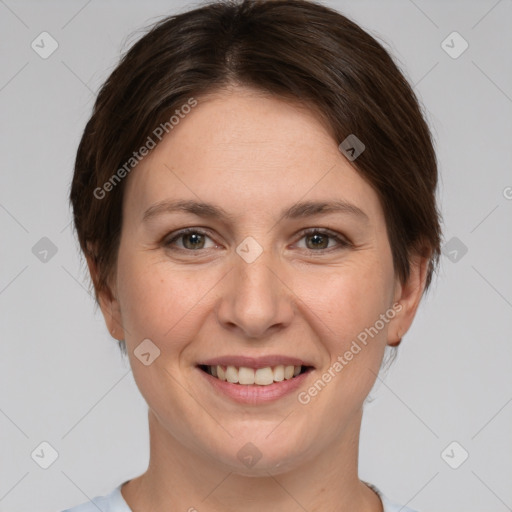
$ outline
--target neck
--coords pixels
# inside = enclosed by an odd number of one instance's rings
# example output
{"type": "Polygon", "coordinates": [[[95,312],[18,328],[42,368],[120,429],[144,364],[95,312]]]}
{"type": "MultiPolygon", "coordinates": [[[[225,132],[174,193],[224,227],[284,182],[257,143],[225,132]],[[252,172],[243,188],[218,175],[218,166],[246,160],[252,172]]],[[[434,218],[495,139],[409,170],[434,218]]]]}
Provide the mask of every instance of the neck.
{"type": "Polygon", "coordinates": [[[286,512],[305,511],[340,512],[357,510],[361,512],[382,512],[382,503],[376,494],[359,480],[357,468],[359,436],[361,416],[341,435],[335,446],[331,446],[312,461],[280,472],[265,472],[265,476],[247,476],[234,473],[232,468],[221,465],[209,455],[200,453],[178,442],[162,425],[150,409],[149,414],[150,444],[150,461],[147,472],[122,486],[122,495],[133,511],[150,510],[157,512],[166,512],[170,509],[203,512],[232,512],[240,510],[247,512],[286,512]]]}

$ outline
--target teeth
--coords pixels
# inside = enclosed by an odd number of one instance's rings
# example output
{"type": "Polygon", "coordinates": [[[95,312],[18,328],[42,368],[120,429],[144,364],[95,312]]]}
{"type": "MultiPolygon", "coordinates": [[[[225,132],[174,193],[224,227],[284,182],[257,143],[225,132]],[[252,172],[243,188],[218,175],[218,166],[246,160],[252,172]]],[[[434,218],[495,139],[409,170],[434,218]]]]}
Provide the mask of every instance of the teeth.
{"type": "Polygon", "coordinates": [[[225,374],[226,380],[231,383],[238,383],[238,370],[233,366],[227,366],[225,374]]]}
{"type": "Polygon", "coordinates": [[[273,380],[277,382],[283,381],[284,379],[284,365],[279,365],[275,367],[273,371],[273,380]]]}
{"type": "Polygon", "coordinates": [[[268,367],[263,367],[265,368],[260,368],[258,369],[254,372],[255,376],[255,384],[262,385],[268,385],[273,383],[273,372],[272,368],[268,367]]]}
{"type": "Polygon", "coordinates": [[[238,382],[241,384],[246,385],[250,385],[255,383],[255,372],[253,369],[245,367],[240,367],[238,371],[238,382]]]}
{"type": "Polygon", "coordinates": [[[288,380],[300,374],[302,366],[285,365],[278,365],[274,367],[266,367],[256,369],[245,367],[228,366],[224,369],[221,365],[215,366],[207,366],[208,373],[221,380],[242,385],[269,385],[275,382],[280,382],[284,380],[288,380]]]}

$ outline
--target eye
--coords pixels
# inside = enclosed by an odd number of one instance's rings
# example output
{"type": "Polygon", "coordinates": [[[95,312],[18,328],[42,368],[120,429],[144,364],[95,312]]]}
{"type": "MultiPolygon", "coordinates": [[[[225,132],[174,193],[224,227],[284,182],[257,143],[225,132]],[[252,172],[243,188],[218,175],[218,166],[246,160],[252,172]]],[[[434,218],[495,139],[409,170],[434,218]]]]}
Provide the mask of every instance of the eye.
{"type": "Polygon", "coordinates": [[[312,228],[302,232],[302,239],[306,239],[306,250],[313,252],[319,252],[333,249],[335,250],[351,246],[352,244],[337,234],[328,230],[312,228]],[[329,247],[329,239],[333,240],[338,244],[333,247],[329,247]],[[308,239],[311,242],[308,244],[308,239]]]}
{"type": "MultiPolygon", "coordinates": [[[[310,252],[319,252],[335,250],[350,247],[352,244],[334,232],[328,230],[316,228],[311,228],[302,232],[300,240],[305,239],[306,243],[305,249],[310,252]],[[331,240],[336,243],[334,247],[328,247],[331,240]]],[[[205,246],[206,239],[212,240],[207,232],[198,228],[187,228],[173,234],[171,238],[164,240],[163,245],[166,247],[186,251],[197,251],[206,249],[217,246],[214,244],[209,247],[205,246]],[[181,240],[181,245],[175,243],[181,240]]]]}
{"type": "Polygon", "coordinates": [[[205,231],[195,228],[189,228],[179,231],[173,238],[164,241],[164,245],[168,247],[172,246],[178,240],[182,239],[182,247],[176,247],[180,250],[187,250],[192,251],[205,249],[209,248],[204,246],[205,241],[206,237],[211,239],[205,231]]]}

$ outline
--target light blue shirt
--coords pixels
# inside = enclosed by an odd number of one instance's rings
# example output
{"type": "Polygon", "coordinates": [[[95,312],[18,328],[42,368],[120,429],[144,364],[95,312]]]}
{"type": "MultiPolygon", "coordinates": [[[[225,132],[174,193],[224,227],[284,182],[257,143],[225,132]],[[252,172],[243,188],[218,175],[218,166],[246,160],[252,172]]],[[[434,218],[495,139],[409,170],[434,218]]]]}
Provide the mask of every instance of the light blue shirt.
{"type": "MultiPolygon", "coordinates": [[[[108,494],[103,496],[96,497],[89,501],[65,510],[62,512],[133,512],[124,499],[121,493],[121,487],[127,482],[123,482],[108,494]]],[[[371,485],[371,488],[377,492],[383,504],[384,512],[417,512],[409,508],[396,504],[384,496],[375,486],[371,485]]]]}

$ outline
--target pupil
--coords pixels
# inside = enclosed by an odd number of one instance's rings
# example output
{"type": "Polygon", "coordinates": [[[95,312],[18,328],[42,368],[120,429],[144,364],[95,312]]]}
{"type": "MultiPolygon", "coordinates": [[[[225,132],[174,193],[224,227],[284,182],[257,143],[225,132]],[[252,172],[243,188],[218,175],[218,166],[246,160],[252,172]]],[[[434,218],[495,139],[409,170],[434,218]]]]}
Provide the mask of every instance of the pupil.
{"type": "Polygon", "coordinates": [[[197,233],[193,233],[186,235],[183,239],[188,242],[191,239],[195,240],[191,244],[185,243],[185,247],[190,248],[197,248],[197,244],[199,241],[199,245],[200,244],[202,240],[201,239],[202,235],[197,233]],[[189,245],[189,247],[186,246],[189,245]]]}
{"type": "MultiPolygon", "coordinates": [[[[321,234],[313,234],[315,235],[310,235],[311,240],[312,239],[316,239],[318,241],[319,237],[321,239],[323,238],[325,242],[325,236],[321,234]]],[[[315,247],[319,247],[321,244],[315,244],[314,242],[313,246],[315,247]]],[[[326,243],[323,244],[325,246],[325,244],[326,243]]],[[[323,246],[322,248],[324,248],[323,246]]]]}
{"type": "MultiPolygon", "coordinates": [[[[202,240],[202,235],[197,233],[192,233],[185,236],[184,239],[188,242],[184,244],[187,248],[197,248],[197,246],[201,244],[202,240]],[[187,243],[192,239],[192,243],[187,243]]],[[[321,234],[310,235],[310,240],[313,240],[313,247],[319,247],[326,248],[325,242],[327,237],[321,234]]]]}

